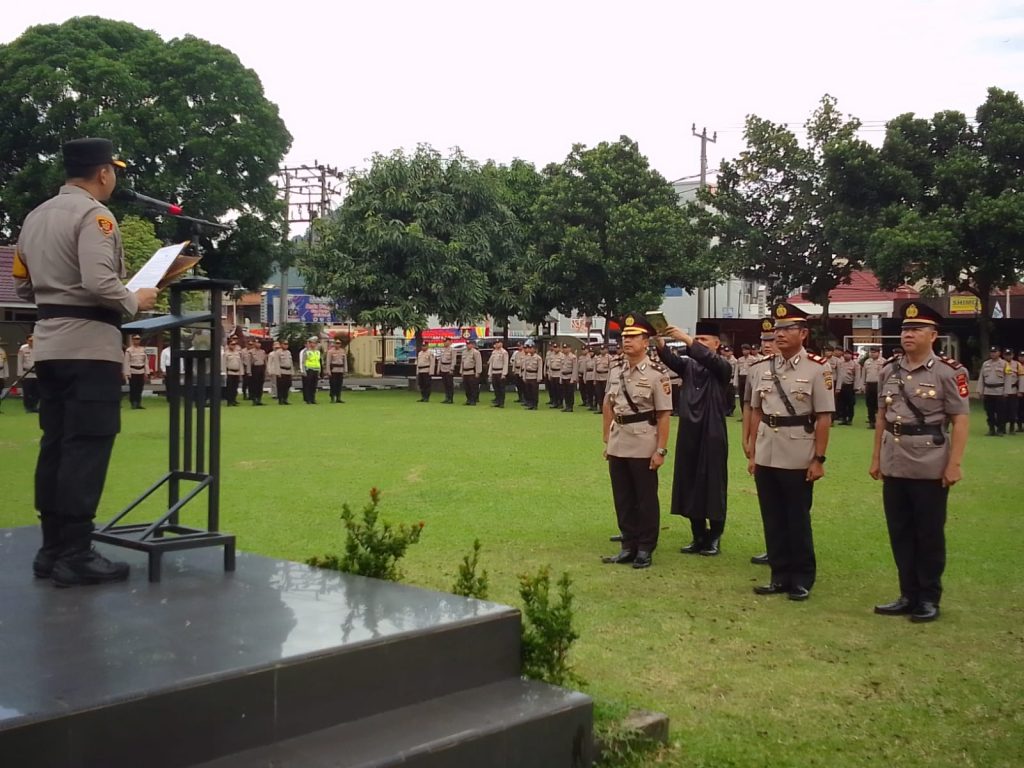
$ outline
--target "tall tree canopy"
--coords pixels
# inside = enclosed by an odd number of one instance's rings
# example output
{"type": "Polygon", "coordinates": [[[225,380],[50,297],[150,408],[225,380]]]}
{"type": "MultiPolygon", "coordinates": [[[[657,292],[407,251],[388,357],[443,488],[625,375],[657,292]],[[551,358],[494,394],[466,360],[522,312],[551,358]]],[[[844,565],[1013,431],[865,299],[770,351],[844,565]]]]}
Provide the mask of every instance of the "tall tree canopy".
{"type": "Polygon", "coordinates": [[[829,155],[829,173],[839,211],[839,238],[849,252],[865,259],[883,285],[892,288],[907,282],[929,281],[974,294],[981,302],[983,313],[981,348],[987,348],[992,292],[1016,284],[1024,267],[1024,106],[1016,93],[990,87],[986,100],[977,110],[974,125],[959,111],[938,112],[930,121],[907,113],[889,122],[881,149],[853,139],[835,145],[829,155]]]}
{"type": "MultiPolygon", "coordinates": [[[[254,287],[264,280],[281,244],[284,216],[272,179],[292,141],[273,103],[266,99],[259,78],[228,50],[191,36],[165,42],[156,34],[123,22],[82,16],[58,25],[33,26],[11,44],[0,46],[0,199],[0,239],[14,239],[26,213],[53,193],[61,182],[60,145],[67,139],[86,136],[109,136],[128,165],[127,182],[154,196],[180,201],[188,214],[208,219],[237,216],[236,231],[213,240],[205,238],[204,269],[213,276],[235,277],[254,287]]],[[[180,221],[162,222],[157,233],[167,238],[191,236],[180,221]]]]}
{"type": "Polygon", "coordinates": [[[485,313],[494,259],[514,255],[517,248],[515,222],[494,173],[484,174],[478,165],[456,149],[449,158],[423,144],[411,155],[397,149],[389,155],[374,155],[370,168],[349,175],[349,196],[330,217],[317,221],[312,245],[299,265],[311,292],[339,300],[358,321],[387,328],[425,328],[428,316],[435,313],[443,323],[467,324],[480,318],[485,313]]]}
{"type": "Polygon", "coordinates": [[[674,188],[656,171],[651,168],[635,142],[623,135],[616,143],[603,142],[591,149],[577,143],[564,162],[545,167],[546,182],[537,200],[535,214],[541,268],[539,275],[553,290],[554,305],[565,314],[575,309],[588,315],[613,316],[637,308],[659,307],[666,285],[690,287],[696,284],[695,267],[698,254],[705,249],[679,206],[674,188]]]}
{"type": "Polygon", "coordinates": [[[825,95],[805,126],[806,140],[802,145],[791,128],[752,115],[747,117],[744,135],[747,147],[735,160],[722,162],[715,187],[701,192],[698,205],[690,207],[706,234],[718,239],[714,249],[719,261],[733,273],[765,283],[773,299],[781,298],[804,286],[808,299],[823,306],[826,323],[830,290],[850,281],[850,274],[860,263],[844,253],[838,257],[832,235],[833,198],[827,185],[826,154],[832,143],[851,140],[860,125],[858,120],[840,115],[835,98],[825,95]]]}

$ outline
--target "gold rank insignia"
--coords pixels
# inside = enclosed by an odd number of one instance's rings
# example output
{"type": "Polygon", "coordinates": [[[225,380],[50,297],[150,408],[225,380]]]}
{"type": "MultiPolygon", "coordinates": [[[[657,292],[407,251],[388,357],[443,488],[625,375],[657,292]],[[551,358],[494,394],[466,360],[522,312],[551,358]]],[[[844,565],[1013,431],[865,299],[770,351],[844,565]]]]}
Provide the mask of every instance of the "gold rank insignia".
{"type": "Polygon", "coordinates": [[[911,304],[906,307],[905,313],[906,318],[914,318],[919,315],[919,311],[915,304],[911,304]]]}
{"type": "Polygon", "coordinates": [[[625,320],[625,325],[627,326],[631,326],[635,325],[635,319],[632,315],[628,315],[625,320]]]}
{"type": "Polygon", "coordinates": [[[787,317],[787,310],[785,306],[780,304],[776,309],[775,313],[777,317],[787,317]]]}
{"type": "Polygon", "coordinates": [[[112,233],[114,229],[114,223],[110,218],[101,215],[96,217],[97,224],[105,237],[109,237],[112,233]]]}
{"type": "MultiPolygon", "coordinates": [[[[762,331],[770,331],[773,329],[773,325],[771,321],[766,318],[762,323],[762,331]]],[[[780,307],[780,309],[785,309],[780,307]]]]}

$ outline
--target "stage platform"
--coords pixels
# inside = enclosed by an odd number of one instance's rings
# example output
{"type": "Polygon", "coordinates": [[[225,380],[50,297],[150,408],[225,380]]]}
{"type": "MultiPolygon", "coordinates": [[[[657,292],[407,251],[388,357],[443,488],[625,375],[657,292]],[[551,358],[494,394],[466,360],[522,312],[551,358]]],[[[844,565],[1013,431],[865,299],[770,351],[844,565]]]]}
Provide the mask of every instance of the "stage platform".
{"type": "Polygon", "coordinates": [[[239,551],[236,572],[224,573],[220,550],[189,550],[165,555],[163,581],[148,583],[144,554],[99,546],[106,554],[132,563],[132,578],[124,584],[66,589],[32,578],[31,563],[40,539],[37,528],[0,529],[0,761],[11,766],[184,768],[188,766],[303,768],[393,766],[494,766],[498,768],[578,767],[591,765],[591,704],[587,696],[519,679],[519,613],[512,608],[407,586],[325,571],[239,551]]]}

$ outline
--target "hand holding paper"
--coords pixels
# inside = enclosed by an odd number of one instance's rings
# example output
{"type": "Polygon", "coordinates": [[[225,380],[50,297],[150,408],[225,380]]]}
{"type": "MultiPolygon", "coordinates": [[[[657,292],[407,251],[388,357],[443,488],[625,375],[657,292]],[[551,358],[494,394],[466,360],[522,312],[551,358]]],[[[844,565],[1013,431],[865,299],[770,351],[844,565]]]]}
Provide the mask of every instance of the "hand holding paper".
{"type": "Polygon", "coordinates": [[[181,243],[158,249],[129,281],[126,286],[130,290],[134,291],[141,288],[163,288],[175,278],[194,266],[199,261],[199,257],[182,255],[181,251],[190,243],[186,241],[181,243]]]}

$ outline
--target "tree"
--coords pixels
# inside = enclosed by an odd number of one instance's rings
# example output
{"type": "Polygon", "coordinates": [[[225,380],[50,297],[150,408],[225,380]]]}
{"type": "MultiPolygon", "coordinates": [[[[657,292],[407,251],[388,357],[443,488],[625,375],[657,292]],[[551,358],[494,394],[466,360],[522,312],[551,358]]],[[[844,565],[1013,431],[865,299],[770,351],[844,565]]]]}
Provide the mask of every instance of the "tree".
{"type": "Polygon", "coordinates": [[[835,98],[825,95],[805,125],[806,141],[802,146],[795,133],[783,124],[776,124],[752,114],[747,118],[744,134],[747,147],[736,160],[722,162],[715,187],[702,191],[698,197],[700,204],[689,208],[706,234],[718,239],[713,251],[730,272],[767,284],[771,299],[781,299],[803,286],[807,298],[823,307],[823,329],[828,329],[829,294],[837,286],[850,283],[850,275],[861,263],[845,254],[838,258],[832,235],[833,198],[827,184],[826,154],[831,144],[850,140],[861,125],[857,119],[840,115],[835,98]]]}
{"type": "MultiPolygon", "coordinates": [[[[203,235],[204,268],[210,275],[240,278],[252,288],[263,282],[282,240],[284,213],[272,179],[292,141],[274,105],[266,99],[259,78],[228,50],[191,36],[164,42],[158,35],[127,23],[82,16],[58,25],[35,26],[8,45],[0,46],[0,112],[6,121],[0,135],[0,238],[14,239],[26,213],[52,194],[61,181],[60,146],[65,139],[93,135],[110,137],[129,166],[128,179],[150,195],[182,202],[188,215],[215,220],[230,213],[238,222],[232,234],[215,238],[203,235]]],[[[192,237],[192,231],[179,220],[166,220],[156,230],[163,239],[192,237]]]]}
{"type": "Polygon", "coordinates": [[[992,292],[1015,285],[1024,266],[1024,106],[1016,93],[990,88],[985,102],[977,109],[975,126],[959,111],[938,112],[930,121],[907,113],[889,121],[881,149],[853,139],[833,146],[828,165],[842,219],[841,239],[850,252],[862,256],[886,288],[928,280],[977,296],[982,306],[980,345],[985,350],[989,343],[992,292]]]}
{"type": "Polygon", "coordinates": [[[635,142],[624,135],[616,143],[603,142],[591,149],[576,143],[564,162],[544,168],[546,182],[536,203],[535,217],[540,261],[539,279],[552,290],[553,305],[566,314],[574,310],[590,315],[613,317],[633,309],[660,306],[665,285],[694,286],[692,263],[699,249],[699,239],[679,206],[674,188],[657,172],[651,169],[635,142]]]}
{"type": "Polygon", "coordinates": [[[493,268],[493,258],[514,251],[511,241],[514,221],[499,192],[493,175],[482,173],[480,167],[457,150],[447,158],[423,144],[411,156],[398,149],[389,155],[375,154],[370,169],[349,174],[349,196],[330,217],[317,221],[313,241],[299,264],[310,292],[343,301],[357,321],[389,330],[400,327],[423,330],[430,314],[437,314],[442,323],[468,324],[484,314],[489,288],[488,270],[493,268]]]}

